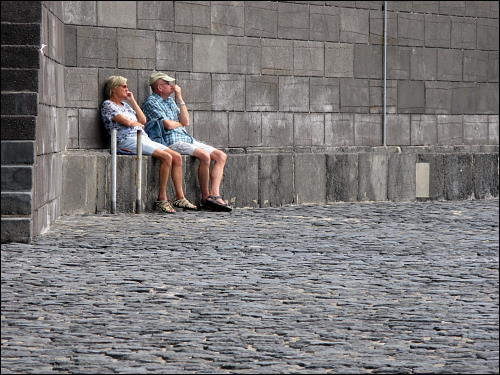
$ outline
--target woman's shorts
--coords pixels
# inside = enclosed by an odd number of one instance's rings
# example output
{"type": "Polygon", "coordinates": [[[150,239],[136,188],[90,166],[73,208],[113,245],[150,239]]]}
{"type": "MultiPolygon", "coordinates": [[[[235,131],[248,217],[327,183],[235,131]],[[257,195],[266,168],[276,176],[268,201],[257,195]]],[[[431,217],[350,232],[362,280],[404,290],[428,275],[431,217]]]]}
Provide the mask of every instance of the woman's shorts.
{"type": "MultiPolygon", "coordinates": [[[[149,138],[144,131],[142,134],[142,151],[143,155],[152,155],[155,150],[164,150],[168,148],[168,147],[160,143],[153,141],[149,138]]],[[[121,141],[117,145],[118,149],[124,149],[125,151],[129,151],[135,154],[137,153],[137,137],[129,137],[121,141]]]]}
{"type": "Polygon", "coordinates": [[[217,150],[214,147],[198,141],[194,141],[192,144],[187,142],[184,142],[180,141],[182,142],[177,142],[169,146],[169,148],[181,154],[186,155],[192,155],[195,151],[197,149],[201,149],[209,153],[210,155],[213,151],[217,150]]]}

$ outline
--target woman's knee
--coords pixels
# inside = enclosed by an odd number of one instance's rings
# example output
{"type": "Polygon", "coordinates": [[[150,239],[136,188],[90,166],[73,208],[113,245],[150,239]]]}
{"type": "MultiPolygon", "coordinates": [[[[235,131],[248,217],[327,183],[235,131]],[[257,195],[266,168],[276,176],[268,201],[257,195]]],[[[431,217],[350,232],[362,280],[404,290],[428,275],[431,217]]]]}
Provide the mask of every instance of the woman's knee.
{"type": "Polygon", "coordinates": [[[159,159],[162,163],[166,162],[167,164],[171,164],[173,159],[171,155],[167,152],[163,150],[158,150],[152,155],[155,157],[159,159]]]}
{"type": "Polygon", "coordinates": [[[209,164],[211,159],[210,154],[204,150],[198,149],[195,155],[192,155],[199,159],[201,165],[202,164],[209,164]]]}
{"type": "Polygon", "coordinates": [[[211,155],[212,159],[218,162],[225,164],[225,163],[227,159],[227,154],[220,150],[214,150],[211,155]]]}

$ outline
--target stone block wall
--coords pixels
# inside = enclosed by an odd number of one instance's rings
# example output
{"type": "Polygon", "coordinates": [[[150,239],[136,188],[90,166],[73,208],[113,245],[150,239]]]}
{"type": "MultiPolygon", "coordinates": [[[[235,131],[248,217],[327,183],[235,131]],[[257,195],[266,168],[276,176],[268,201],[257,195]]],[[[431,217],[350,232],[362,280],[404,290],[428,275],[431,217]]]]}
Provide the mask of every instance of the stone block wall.
{"type": "MultiPolygon", "coordinates": [[[[491,181],[476,186],[456,188],[453,176],[441,174],[454,163],[471,165],[469,174],[476,180],[497,169],[488,164],[489,156],[475,158],[477,147],[494,146],[493,157],[498,153],[498,1],[427,2],[388,2],[387,59],[387,128],[384,132],[384,106],[383,1],[161,1],[63,1],[19,2],[4,1],[2,11],[2,240],[28,240],[45,231],[60,214],[95,212],[106,206],[103,191],[106,173],[90,151],[108,149],[110,140],[98,118],[105,78],[114,74],[124,75],[140,103],[151,93],[146,81],[153,70],[162,70],[175,77],[182,88],[192,118],[191,134],[230,153],[223,189],[237,206],[260,206],[345,200],[413,199],[413,176],[403,166],[429,157],[431,199],[456,199],[482,196],[491,186],[491,181]],[[425,156],[394,158],[389,153],[349,153],[350,148],[374,148],[383,145],[404,147],[469,147],[460,151],[473,159],[467,160],[425,156]],[[88,154],[84,170],[94,177],[84,181],[86,193],[82,196],[71,181],[82,177],[68,163],[83,152],[88,154]],[[338,175],[327,172],[336,167],[338,175]],[[244,168],[247,178],[238,174],[244,168]]],[[[194,194],[196,184],[194,164],[187,158],[186,183],[194,194]]]]}

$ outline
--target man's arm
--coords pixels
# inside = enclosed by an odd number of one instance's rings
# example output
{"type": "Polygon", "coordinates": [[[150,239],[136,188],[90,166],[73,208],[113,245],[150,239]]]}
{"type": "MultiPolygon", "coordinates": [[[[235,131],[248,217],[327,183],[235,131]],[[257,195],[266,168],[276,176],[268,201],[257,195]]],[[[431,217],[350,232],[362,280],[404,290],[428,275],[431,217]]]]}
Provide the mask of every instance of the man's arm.
{"type": "Polygon", "coordinates": [[[180,111],[179,117],[181,125],[186,127],[190,125],[189,113],[187,107],[187,106],[182,96],[182,93],[181,88],[179,85],[175,85],[174,89],[175,93],[175,99],[180,111]]]}

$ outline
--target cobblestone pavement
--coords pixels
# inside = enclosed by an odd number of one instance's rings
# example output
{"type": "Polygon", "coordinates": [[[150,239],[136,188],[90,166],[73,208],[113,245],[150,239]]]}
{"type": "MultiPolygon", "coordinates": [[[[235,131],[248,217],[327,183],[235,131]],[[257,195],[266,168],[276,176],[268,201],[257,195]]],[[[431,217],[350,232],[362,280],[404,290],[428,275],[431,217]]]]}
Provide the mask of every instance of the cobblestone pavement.
{"type": "Polygon", "coordinates": [[[499,346],[498,199],[475,201],[392,203],[341,203],[332,205],[236,210],[232,213],[182,212],[174,214],[62,216],[49,232],[31,244],[2,244],[2,373],[499,373],[499,346]]]}

